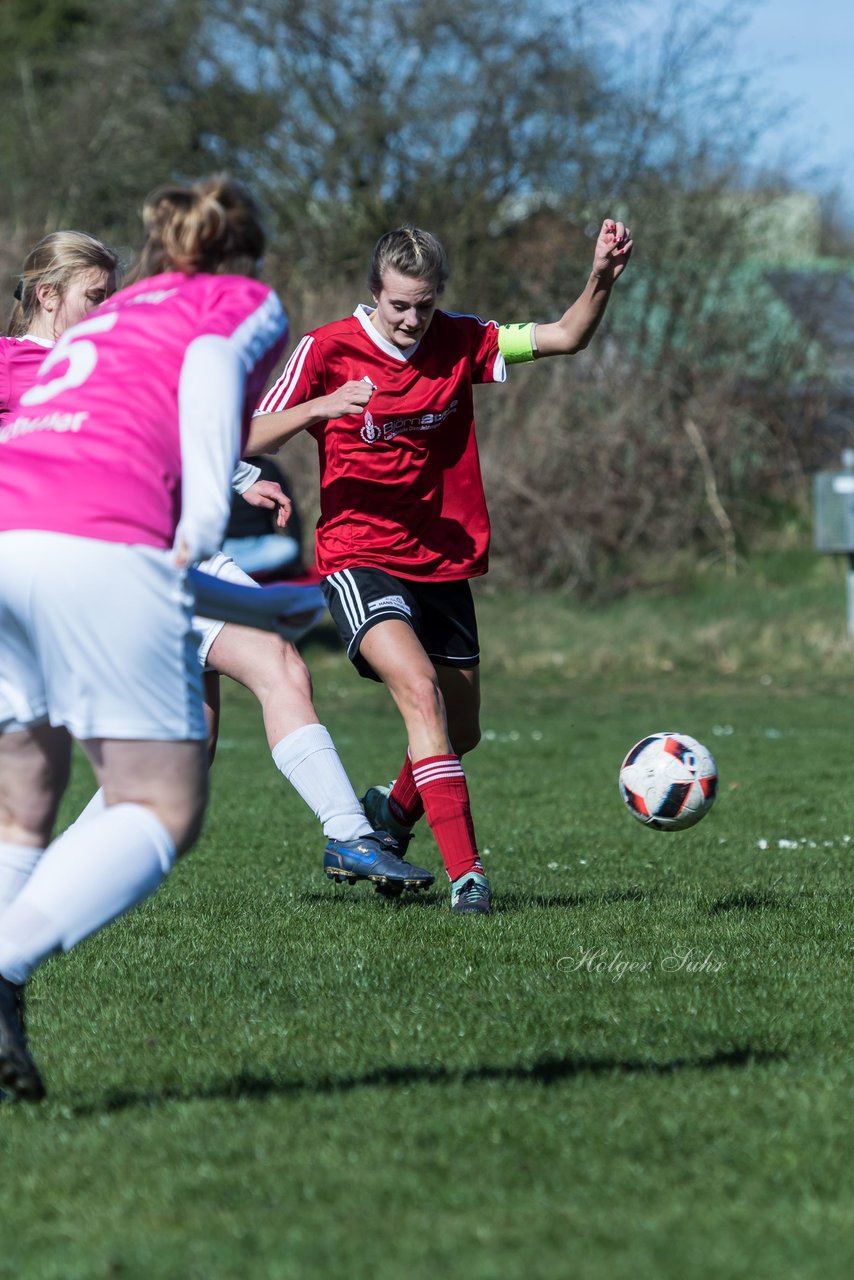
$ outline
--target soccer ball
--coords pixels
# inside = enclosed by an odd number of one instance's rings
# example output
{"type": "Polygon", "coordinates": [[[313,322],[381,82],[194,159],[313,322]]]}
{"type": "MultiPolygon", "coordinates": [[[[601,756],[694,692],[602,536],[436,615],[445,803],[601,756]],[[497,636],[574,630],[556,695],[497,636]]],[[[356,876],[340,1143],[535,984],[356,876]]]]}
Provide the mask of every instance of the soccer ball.
{"type": "Polygon", "coordinates": [[[676,732],[661,732],[647,736],[633,746],[622,763],[619,775],[619,787],[622,798],[632,815],[644,824],[654,829],[667,831],[682,830],[695,824],[708,813],[715,799],[718,779],[716,763],[708,749],[691,736],[676,732]]]}

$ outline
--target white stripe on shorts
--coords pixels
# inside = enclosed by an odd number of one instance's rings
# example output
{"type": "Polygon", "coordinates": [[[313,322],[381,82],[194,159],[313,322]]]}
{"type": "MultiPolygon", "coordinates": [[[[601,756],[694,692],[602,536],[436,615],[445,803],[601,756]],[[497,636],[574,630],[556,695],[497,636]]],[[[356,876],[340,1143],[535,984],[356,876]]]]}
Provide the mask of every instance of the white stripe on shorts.
{"type": "Polygon", "coordinates": [[[328,579],[338,595],[341,605],[354,637],[367,620],[367,614],[350,571],[344,570],[332,574],[328,579]]]}

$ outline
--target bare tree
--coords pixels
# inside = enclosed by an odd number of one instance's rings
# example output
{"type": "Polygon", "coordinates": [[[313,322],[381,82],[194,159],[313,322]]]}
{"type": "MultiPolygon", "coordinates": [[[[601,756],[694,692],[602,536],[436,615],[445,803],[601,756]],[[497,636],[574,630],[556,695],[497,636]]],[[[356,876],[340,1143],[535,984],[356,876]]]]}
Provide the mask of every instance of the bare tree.
{"type": "MultiPolygon", "coordinates": [[[[775,191],[747,185],[747,161],[775,119],[763,106],[760,86],[733,72],[732,45],[749,4],[686,0],[644,38],[615,41],[611,13],[588,0],[546,6],[527,0],[432,0],[431,4],[389,5],[382,0],[155,0],[141,7],[128,0],[5,0],[0,7],[0,39],[10,52],[0,90],[2,249],[10,278],[29,239],[62,225],[74,225],[131,248],[138,238],[138,203],[154,183],[225,167],[251,182],[267,204],[273,234],[266,272],[285,294],[295,333],[350,310],[363,296],[369,250],[379,233],[408,220],[437,231],[450,252],[452,275],[445,302],[503,320],[553,319],[580,290],[589,267],[592,231],[606,212],[626,219],[637,233],[638,249],[590,352],[574,361],[518,372],[506,395],[483,396],[482,451],[492,497],[497,567],[518,579],[592,587],[605,574],[632,576],[639,557],[692,545],[721,549],[730,564],[771,502],[791,501],[818,447],[826,379],[820,351],[767,284],[768,226],[756,214],[773,207],[775,191]]],[[[309,457],[295,450],[297,478],[309,486],[309,457]]]]}

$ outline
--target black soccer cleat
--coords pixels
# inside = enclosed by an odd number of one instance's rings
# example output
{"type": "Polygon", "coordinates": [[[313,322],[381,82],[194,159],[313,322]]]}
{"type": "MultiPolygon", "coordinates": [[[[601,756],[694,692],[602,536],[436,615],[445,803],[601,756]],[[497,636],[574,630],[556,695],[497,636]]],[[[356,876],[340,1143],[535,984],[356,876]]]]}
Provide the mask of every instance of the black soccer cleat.
{"type": "Polygon", "coordinates": [[[377,830],[390,834],[405,848],[412,836],[411,829],[400,822],[394,817],[389,804],[389,798],[393,786],[393,782],[387,786],[379,785],[369,788],[361,800],[368,822],[372,823],[377,830]]]}
{"type": "Polygon", "coordinates": [[[15,1100],[36,1102],[44,1098],[45,1090],[41,1078],[28,1050],[23,1021],[23,988],[10,982],[0,975],[0,1090],[15,1100]]]}
{"type": "Polygon", "coordinates": [[[359,880],[368,880],[388,896],[394,896],[406,889],[416,891],[433,885],[434,875],[429,871],[406,862],[402,856],[399,842],[385,831],[376,831],[352,841],[329,840],[325,848],[323,864],[327,877],[336,881],[353,884],[359,880]]]}

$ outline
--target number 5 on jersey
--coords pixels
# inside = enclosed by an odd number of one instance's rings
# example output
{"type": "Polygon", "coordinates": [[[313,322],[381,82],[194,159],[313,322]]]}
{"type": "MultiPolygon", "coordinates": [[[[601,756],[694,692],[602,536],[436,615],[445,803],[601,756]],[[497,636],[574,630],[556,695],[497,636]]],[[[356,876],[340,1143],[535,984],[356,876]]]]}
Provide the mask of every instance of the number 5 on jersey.
{"type": "Polygon", "coordinates": [[[66,389],[81,386],[91,375],[97,363],[97,347],[86,335],[109,331],[118,320],[118,311],[105,314],[91,317],[72,327],[61,337],[43,362],[39,371],[40,378],[58,363],[67,360],[69,365],[64,372],[47,382],[39,382],[22,395],[19,403],[24,406],[42,404],[66,389]]]}

